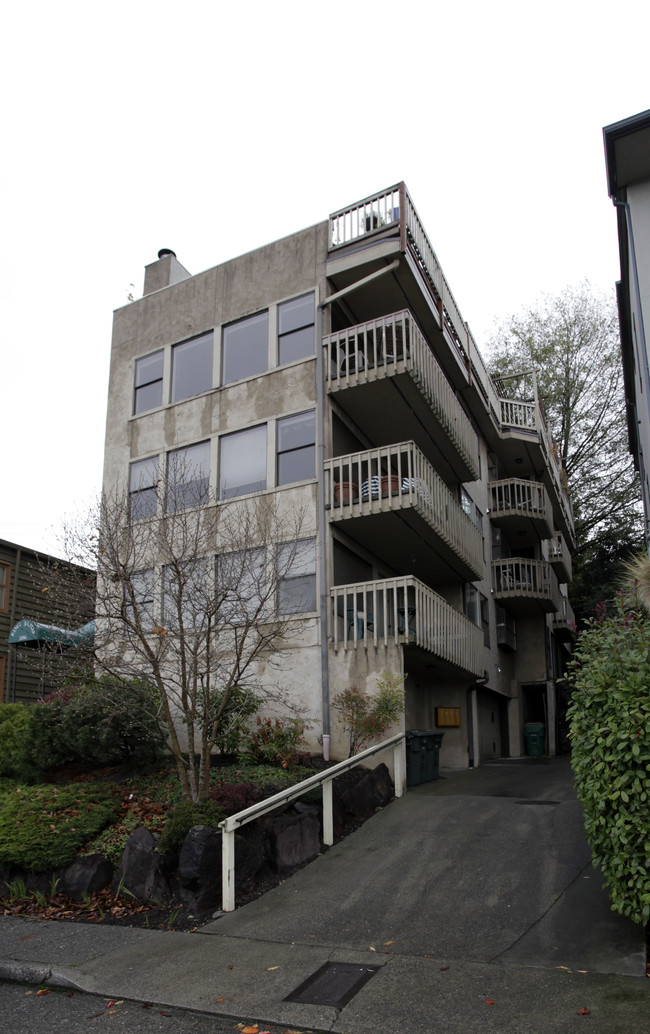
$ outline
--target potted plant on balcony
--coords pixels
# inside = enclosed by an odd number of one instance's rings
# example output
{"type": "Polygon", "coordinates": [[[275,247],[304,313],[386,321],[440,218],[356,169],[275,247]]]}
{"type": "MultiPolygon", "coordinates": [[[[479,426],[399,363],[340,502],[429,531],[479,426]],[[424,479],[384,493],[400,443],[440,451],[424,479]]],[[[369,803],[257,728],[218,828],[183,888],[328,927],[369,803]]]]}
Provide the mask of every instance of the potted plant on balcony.
{"type": "Polygon", "coordinates": [[[358,500],[358,484],[346,481],[344,482],[338,482],[334,484],[334,497],[335,505],[349,504],[358,500]]]}
{"type": "Polygon", "coordinates": [[[398,476],[394,475],[384,475],[381,479],[381,489],[382,497],[399,494],[400,490],[400,480],[398,476]]]}

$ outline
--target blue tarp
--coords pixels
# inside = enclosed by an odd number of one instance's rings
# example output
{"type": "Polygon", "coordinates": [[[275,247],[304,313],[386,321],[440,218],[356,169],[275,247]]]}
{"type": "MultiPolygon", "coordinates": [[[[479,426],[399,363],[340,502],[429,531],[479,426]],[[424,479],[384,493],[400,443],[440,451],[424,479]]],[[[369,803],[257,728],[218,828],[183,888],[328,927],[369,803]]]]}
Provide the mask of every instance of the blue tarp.
{"type": "Polygon", "coordinates": [[[53,625],[48,625],[30,620],[22,620],[11,628],[8,640],[10,644],[22,644],[26,646],[36,647],[42,643],[48,643],[60,648],[81,647],[92,647],[94,641],[95,627],[95,622],[91,621],[80,628],[75,630],[66,630],[53,625]]]}

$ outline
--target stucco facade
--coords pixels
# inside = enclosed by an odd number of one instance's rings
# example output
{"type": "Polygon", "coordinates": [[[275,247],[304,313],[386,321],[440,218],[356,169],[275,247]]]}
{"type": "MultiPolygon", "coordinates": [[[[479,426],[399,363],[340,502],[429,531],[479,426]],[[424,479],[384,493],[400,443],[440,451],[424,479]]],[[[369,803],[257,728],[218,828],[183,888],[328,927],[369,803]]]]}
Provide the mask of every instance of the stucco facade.
{"type": "Polygon", "coordinates": [[[339,692],[353,685],[372,694],[383,671],[406,676],[406,712],[400,728],[444,731],[440,764],[459,768],[497,756],[523,753],[525,720],[546,722],[548,752],[556,751],[555,695],[570,648],[571,617],[566,596],[573,531],[570,506],[533,381],[526,375],[497,386],[489,377],[403,183],[337,213],[321,223],[192,277],[168,251],[146,269],[144,297],[115,312],[103,484],[107,493],[129,484],[129,475],[199,442],[204,469],[217,498],[274,496],[283,510],[304,513],[301,537],[314,542],[315,563],[306,575],[311,609],[295,615],[303,631],[281,647],[281,690],[309,714],[311,747],[317,752],[329,739],[332,758],[346,756],[346,739],[332,704],[339,692]]]}

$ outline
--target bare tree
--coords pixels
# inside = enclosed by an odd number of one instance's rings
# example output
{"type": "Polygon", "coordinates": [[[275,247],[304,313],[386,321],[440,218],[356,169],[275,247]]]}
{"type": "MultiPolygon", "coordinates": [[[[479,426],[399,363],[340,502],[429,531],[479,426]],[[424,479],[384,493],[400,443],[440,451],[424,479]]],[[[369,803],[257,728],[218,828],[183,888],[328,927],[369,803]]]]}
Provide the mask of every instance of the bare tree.
{"type": "Polygon", "coordinates": [[[310,598],[315,589],[310,571],[315,571],[313,538],[303,537],[303,513],[281,512],[277,501],[266,494],[220,501],[211,495],[206,478],[179,466],[154,483],[150,477],[124,491],[103,497],[88,527],[67,529],[67,556],[89,566],[94,559],[97,576],[95,658],[100,669],[121,678],[146,680],[157,687],[160,710],[157,716],[176,764],[184,798],[197,800],[208,791],[210,758],[226,719],[232,721],[232,704],[243,688],[268,696],[269,670],[279,663],[281,644],[298,631],[297,613],[316,609],[310,598]]]}

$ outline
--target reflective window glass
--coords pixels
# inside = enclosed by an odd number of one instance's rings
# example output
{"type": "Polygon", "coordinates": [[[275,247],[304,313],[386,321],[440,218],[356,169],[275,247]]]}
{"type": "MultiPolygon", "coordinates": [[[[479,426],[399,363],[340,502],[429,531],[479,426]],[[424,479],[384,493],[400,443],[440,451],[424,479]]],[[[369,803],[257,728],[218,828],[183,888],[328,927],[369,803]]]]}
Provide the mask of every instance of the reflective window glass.
{"type": "Polygon", "coordinates": [[[134,413],[138,414],[162,405],[163,349],[135,361],[135,386],[134,413]]]}
{"type": "Polygon", "coordinates": [[[279,363],[283,364],[314,355],[314,293],[312,292],[299,298],[282,303],[278,307],[279,363]]]}
{"type": "Polygon", "coordinates": [[[172,350],[172,378],[171,401],[176,402],[196,395],[211,389],[213,385],[213,332],[211,331],[198,337],[174,346],[172,350]]]}
{"type": "Polygon", "coordinates": [[[222,347],[222,383],[225,384],[245,378],[258,375],[268,368],[268,311],[224,327],[222,347]]]}
{"type": "Polygon", "coordinates": [[[220,499],[266,489],[266,438],[267,430],[264,424],[222,437],[220,441],[220,460],[219,491],[220,499]]]}
{"type": "Polygon", "coordinates": [[[281,485],[314,477],[315,471],[315,413],[312,411],[278,420],[277,425],[277,484],[281,485]]]}
{"type": "Polygon", "coordinates": [[[131,520],[137,520],[145,519],[156,515],[157,505],[159,470],[159,458],[158,455],[130,463],[129,474],[129,499],[131,520]]]}
{"type": "Polygon", "coordinates": [[[207,505],[209,495],[210,459],[210,441],[205,441],[169,453],[167,465],[167,487],[166,510],[171,512],[195,506],[207,505]]]}

